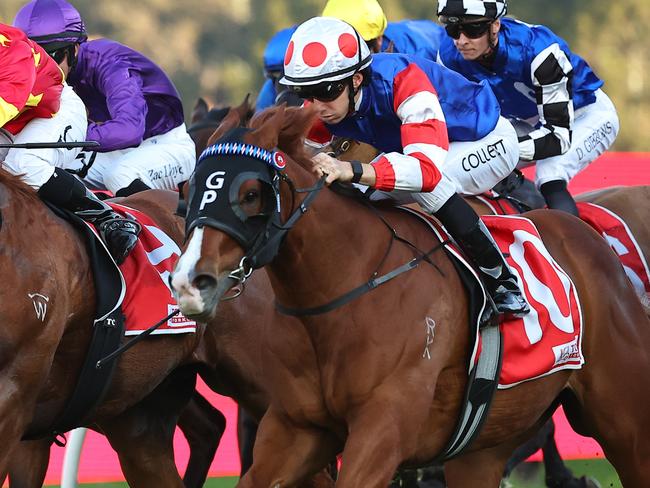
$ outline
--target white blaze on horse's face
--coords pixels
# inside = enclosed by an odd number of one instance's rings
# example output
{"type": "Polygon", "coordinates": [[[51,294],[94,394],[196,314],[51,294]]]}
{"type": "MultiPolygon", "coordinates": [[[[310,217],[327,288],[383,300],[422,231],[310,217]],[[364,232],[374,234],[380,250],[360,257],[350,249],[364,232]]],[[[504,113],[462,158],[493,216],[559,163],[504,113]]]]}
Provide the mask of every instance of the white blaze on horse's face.
{"type": "Polygon", "coordinates": [[[182,254],[177,263],[171,278],[171,286],[181,311],[185,315],[195,315],[204,313],[205,303],[199,290],[193,285],[191,276],[193,276],[196,265],[201,256],[204,228],[196,228],[193,233],[189,243],[186,249],[182,254]]]}

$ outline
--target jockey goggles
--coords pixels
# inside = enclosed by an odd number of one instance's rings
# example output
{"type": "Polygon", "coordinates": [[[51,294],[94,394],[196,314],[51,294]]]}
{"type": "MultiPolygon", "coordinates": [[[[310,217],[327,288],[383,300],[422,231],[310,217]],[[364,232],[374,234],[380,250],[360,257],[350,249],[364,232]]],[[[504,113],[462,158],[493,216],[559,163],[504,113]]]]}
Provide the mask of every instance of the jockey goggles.
{"type": "Polygon", "coordinates": [[[297,94],[300,98],[312,101],[315,99],[322,102],[330,102],[338,98],[343,92],[349,83],[348,79],[322,83],[314,85],[307,85],[291,86],[292,91],[297,94]]]}
{"type": "Polygon", "coordinates": [[[49,50],[46,52],[50,55],[49,56],[53,58],[56,63],[60,65],[64,59],[65,55],[68,50],[68,46],[65,46],[58,49],[53,50],[49,50]]]}
{"type": "Polygon", "coordinates": [[[448,36],[456,40],[460,38],[461,32],[471,39],[477,39],[483,36],[488,31],[490,26],[494,22],[491,20],[485,20],[487,21],[464,23],[457,22],[453,23],[449,23],[445,25],[445,30],[448,36]]]}

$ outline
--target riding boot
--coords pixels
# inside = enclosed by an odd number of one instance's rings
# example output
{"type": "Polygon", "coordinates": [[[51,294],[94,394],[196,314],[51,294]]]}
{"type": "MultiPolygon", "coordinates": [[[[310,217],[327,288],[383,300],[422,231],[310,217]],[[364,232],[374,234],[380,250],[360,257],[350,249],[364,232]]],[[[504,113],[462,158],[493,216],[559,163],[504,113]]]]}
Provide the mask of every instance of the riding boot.
{"type": "Polygon", "coordinates": [[[120,189],[116,191],[115,196],[118,197],[125,197],[144,191],[152,189],[140,179],[136,178],[127,186],[120,189]]]}
{"type": "Polygon", "coordinates": [[[567,182],[563,180],[552,180],[541,185],[540,190],[547,204],[548,208],[564,211],[573,215],[579,217],[578,209],[575,201],[567,188],[567,182]]]}
{"type": "Polygon", "coordinates": [[[529,312],[529,307],[521,291],[516,277],[511,270],[486,227],[466,201],[456,194],[445,203],[435,214],[452,236],[463,251],[479,270],[487,291],[491,298],[499,321],[505,318],[520,317],[529,312]]]}
{"type": "Polygon", "coordinates": [[[112,256],[118,265],[124,261],[137,242],[141,227],[137,222],[127,219],[114,212],[110,206],[96,197],[91,191],[87,189],[81,181],[61,168],[55,168],[54,174],[38,191],[40,197],[44,200],[48,201],[57,206],[71,211],[83,219],[94,224],[112,256]]]}

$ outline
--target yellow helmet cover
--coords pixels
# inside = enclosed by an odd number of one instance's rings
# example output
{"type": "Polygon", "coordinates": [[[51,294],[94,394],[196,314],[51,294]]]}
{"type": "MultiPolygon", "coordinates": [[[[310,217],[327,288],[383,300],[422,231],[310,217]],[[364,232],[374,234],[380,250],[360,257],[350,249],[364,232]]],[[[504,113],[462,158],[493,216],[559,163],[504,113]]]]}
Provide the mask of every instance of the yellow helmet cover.
{"type": "Polygon", "coordinates": [[[329,0],[326,5],[322,13],[322,17],[333,17],[344,21],[352,25],[365,41],[369,41],[382,35],[387,25],[387,19],[382,9],[377,0],[329,0]]]}

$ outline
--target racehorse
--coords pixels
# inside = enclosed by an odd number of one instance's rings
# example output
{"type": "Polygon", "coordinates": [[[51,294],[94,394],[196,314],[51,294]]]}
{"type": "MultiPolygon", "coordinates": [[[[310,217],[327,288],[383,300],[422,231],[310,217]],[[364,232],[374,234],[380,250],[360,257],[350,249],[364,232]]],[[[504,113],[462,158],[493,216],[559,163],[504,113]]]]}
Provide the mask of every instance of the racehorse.
{"type": "MultiPolygon", "coordinates": [[[[293,381],[275,384],[272,402],[260,425],[253,466],[238,487],[290,487],[324,466],[336,453],[343,452],[343,464],[336,486],[386,487],[399,465],[420,465],[434,459],[448,440],[456,421],[464,391],[469,353],[467,296],[450,260],[442,251],[429,255],[432,266],[422,265],[341,307],[301,317],[301,323],[312,342],[319,370],[323,400],[297,412],[287,408],[288,399],[300,394],[293,381]],[[422,358],[424,317],[435,317],[436,329],[429,362],[422,358]]],[[[573,280],[578,292],[586,326],[582,345],[587,364],[580,370],[558,372],[496,393],[487,421],[468,451],[446,463],[445,468],[449,487],[498,486],[507,458],[518,445],[538,429],[561,401],[576,432],[597,438],[625,486],[642,487],[650,476],[649,401],[645,394],[649,385],[650,357],[643,346],[650,340],[650,324],[620,265],[603,240],[573,216],[551,211],[528,212],[551,254],[573,280]],[[631,374],[617,374],[620,367],[631,374]]],[[[301,187],[314,196],[318,187],[302,148],[304,132],[314,116],[309,110],[269,109],[253,121],[250,132],[228,133],[234,139],[270,151],[276,146],[285,151],[286,171],[269,178],[281,182],[278,202],[263,176],[268,163],[245,157],[247,174],[220,177],[234,168],[218,157],[202,161],[208,180],[190,183],[196,197],[190,203],[190,216],[204,198],[219,196],[238,210],[237,230],[265,251],[282,244],[267,268],[278,302],[288,309],[306,310],[334,300],[368,280],[413,260],[414,249],[431,249],[431,232],[419,221],[395,209],[382,210],[382,220],[367,206],[325,190],[306,204],[292,189],[301,187]],[[394,232],[411,242],[412,246],[392,245],[394,232]],[[286,233],[288,217],[300,214],[304,217],[286,233]],[[284,237],[262,245],[269,235],[284,237]],[[229,187],[234,178],[241,186],[229,187]]],[[[234,224],[213,215],[202,220],[190,219],[185,250],[172,276],[172,285],[184,314],[201,318],[213,316],[222,294],[250,273],[260,254],[244,259],[251,247],[242,248],[244,237],[223,232],[234,224]]],[[[226,117],[221,134],[239,123],[226,117]]]]}
{"type": "MultiPolygon", "coordinates": [[[[95,310],[95,289],[84,242],[72,227],[49,210],[32,189],[0,169],[0,208],[2,216],[0,265],[7,276],[14,277],[0,291],[0,296],[5,306],[1,336],[2,364],[0,407],[2,414],[0,429],[4,441],[0,456],[0,478],[7,476],[10,457],[23,436],[46,431],[61,413],[75,385],[91,336],[95,310]],[[38,308],[32,300],[36,293],[44,301],[38,308]]],[[[142,342],[123,354],[119,360],[110,386],[103,400],[90,415],[89,422],[98,424],[118,452],[125,476],[132,486],[183,486],[168,448],[179,411],[192,394],[195,371],[182,366],[190,363],[203,331],[199,325],[196,334],[187,334],[174,337],[158,336],[142,342]],[[171,426],[164,436],[150,438],[139,430],[150,419],[169,419],[171,426]]],[[[164,231],[178,242],[182,239],[182,220],[172,215],[178,200],[174,192],[151,191],[130,197],[127,203],[151,216],[164,231]]]]}
{"type": "MultiPolygon", "coordinates": [[[[269,368],[257,342],[268,321],[274,321],[273,332],[283,327],[290,331],[295,328],[296,319],[275,316],[270,284],[264,273],[247,282],[247,294],[242,299],[225,303],[217,317],[206,325],[205,332],[199,343],[199,334],[180,336],[170,339],[165,336],[149,337],[122,355],[110,390],[100,407],[88,420],[91,426],[105,434],[118,454],[126,478],[130,486],[152,487],[201,486],[224,427],[224,418],[195,394],[193,401],[181,411],[194,388],[194,376],[196,369],[214,391],[234,397],[259,419],[268,406],[269,396],[264,387],[278,377],[304,375],[310,385],[315,381],[316,365],[283,363],[273,371],[273,379],[266,377],[269,368]],[[174,464],[172,437],[178,416],[188,439],[192,454],[183,485],[174,464]],[[206,446],[196,445],[203,440],[208,441],[206,446]]],[[[79,254],[59,253],[81,268],[85,252],[74,231],[47,210],[32,191],[7,174],[0,173],[0,194],[6,204],[2,212],[5,225],[11,223],[13,229],[20,229],[10,208],[23,204],[22,208],[39,208],[38,219],[44,219],[51,231],[67,237],[67,243],[76,242],[79,254]]],[[[48,461],[51,438],[24,443],[12,452],[11,486],[30,487],[42,486],[48,461]]],[[[182,219],[173,215],[179,199],[175,192],[152,190],[123,199],[119,203],[138,209],[155,218],[159,226],[178,243],[182,238],[182,219]]],[[[69,394],[70,385],[63,381],[55,385],[60,375],[49,379],[41,391],[34,392],[36,396],[46,391],[56,413],[69,394]]],[[[277,341],[276,348],[291,351],[312,351],[307,335],[293,333],[293,337],[277,341]]],[[[53,371],[44,373],[52,375],[61,367],[56,355],[66,354],[68,362],[77,362],[83,358],[84,347],[75,350],[63,349],[63,343],[56,349],[53,371]]],[[[78,311],[64,333],[89,338],[78,311]]],[[[328,487],[332,482],[325,473],[319,473],[305,487],[328,487]]],[[[41,410],[42,401],[38,398],[35,417],[28,419],[31,425],[48,423],[41,410]]],[[[92,313],[92,289],[84,282],[88,312],[92,313]]],[[[80,289],[82,279],[71,273],[80,289]]],[[[61,293],[72,290],[62,282],[61,293]]],[[[78,271],[84,277],[89,276],[89,269],[78,271]]],[[[76,377],[72,368],[66,379],[76,377]]],[[[309,408],[296,403],[296,408],[309,408]]],[[[39,263],[34,257],[29,263],[39,263]]],[[[8,444],[6,453],[13,449],[8,444]]]]}

